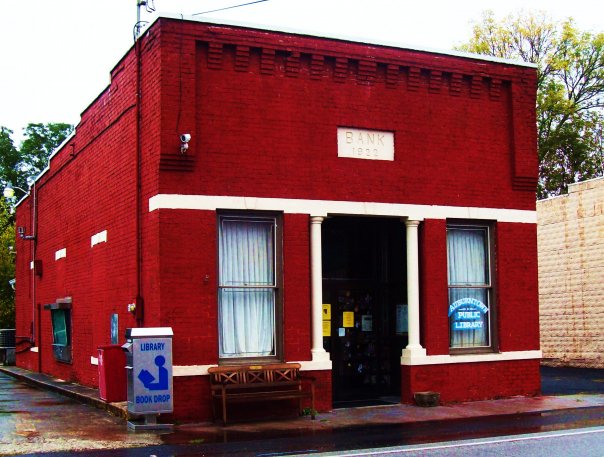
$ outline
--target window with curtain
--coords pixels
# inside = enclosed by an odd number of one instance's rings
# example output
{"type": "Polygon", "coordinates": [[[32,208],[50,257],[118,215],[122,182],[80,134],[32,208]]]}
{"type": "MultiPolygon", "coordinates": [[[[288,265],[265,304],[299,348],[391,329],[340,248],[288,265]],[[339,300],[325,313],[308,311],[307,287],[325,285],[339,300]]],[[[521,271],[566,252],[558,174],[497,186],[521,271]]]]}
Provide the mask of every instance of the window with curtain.
{"type": "Polygon", "coordinates": [[[278,296],[277,253],[277,217],[254,217],[227,215],[221,215],[219,220],[219,358],[277,357],[277,334],[276,315],[278,296]]]}
{"type": "Polygon", "coordinates": [[[491,346],[491,281],[489,228],[485,226],[448,225],[447,231],[448,284],[449,296],[449,306],[448,310],[450,342],[450,348],[475,348],[491,346]]]}

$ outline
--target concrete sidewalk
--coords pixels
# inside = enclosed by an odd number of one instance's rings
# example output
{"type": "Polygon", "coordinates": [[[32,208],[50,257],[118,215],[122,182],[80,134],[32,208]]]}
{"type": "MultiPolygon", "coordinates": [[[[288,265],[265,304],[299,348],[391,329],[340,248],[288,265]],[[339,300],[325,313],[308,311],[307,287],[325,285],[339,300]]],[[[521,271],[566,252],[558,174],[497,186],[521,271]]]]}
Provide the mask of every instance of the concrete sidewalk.
{"type": "Polygon", "coordinates": [[[127,402],[111,403],[107,403],[99,397],[99,390],[53,378],[44,374],[27,370],[13,366],[0,366],[0,372],[3,372],[17,379],[34,386],[52,391],[85,404],[107,411],[113,415],[124,419],[128,419],[127,402]]]}
{"type": "MultiPolygon", "coordinates": [[[[398,423],[439,420],[447,420],[464,418],[550,411],[585,407],[604,406],[604,394],[577,394],[561,396],[519,397],[504,399],[458,403],[429,408],[422,408],[412,405],[401,404],[381,406],[338,409],[318,415],[318,420],[312,421],[307,417],[295,418],[290,420],[268,421],[229,424],[228,429],[264,430],[308,428],[313,430],[328,428],[347,427],[356,425],[398,423]]],[[[118,417],[126,419],[128,415],[126,402],[107,403],[99,398],[99,390],[52,378],[44,374],[33,372],[16,367],[0,367],[1,371],[27,383],[56,392],[85,404],[104,410],[118,417]]],[[[215,430],[224,428],[221,424],[204,423],[193,425],[180,426],[215,430]]]]}
{"type": "MultiPolygon", "coordinates": [[[[208,442],[221,442],[228,435],[231,442],[236,436],[242,439],[256,439],[266,436],[297,436],[367,425],[376,425],[401,424],[434,421],[452,421],[462,419],[499,416],[500,417],[604,406],[604,394],[579,394],[577,395],[528,397],[517,397],[506,399],[451,404],[428,408],[399,404],[394,405],[340,409],[325,413],[320,413],[314,421],[307,417],[294,418],[289,420],[261,421],[231,424],[227,427],[209,422],[194,424],[177,425],[173,432],[165,433],[157,434],[159,442],[174,444],[192,442],[192,437],[208,442]]],[[[126,403],[106,403],[99,398],[98,390],[55,379],[39,373],[32,372],[16,367],[0,367],[0,371],[22,381],[41,388],[54,391],[83,403],[105,410],[123,419],[127,417],[126,403]]],[[[127,427],[124,420],[124,432],[127,427]]]]}

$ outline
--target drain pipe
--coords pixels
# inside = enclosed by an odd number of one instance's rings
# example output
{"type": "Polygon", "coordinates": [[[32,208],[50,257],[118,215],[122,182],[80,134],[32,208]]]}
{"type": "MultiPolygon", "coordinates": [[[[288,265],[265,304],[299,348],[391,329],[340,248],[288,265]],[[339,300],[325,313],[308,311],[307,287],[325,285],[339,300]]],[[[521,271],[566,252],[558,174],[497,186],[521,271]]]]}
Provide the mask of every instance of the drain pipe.
{"type": "Polygon", "coordinates": [[[38,355],[38,372],[42,373],[42,359],[41,330],[41,318],[40,307],[36,302],[36,278],[37,274],[36,267],[36,263],[38,236],[38,227],[37,210],[38,200],[36,180],[32,185],[33,210],[32,211],[32,256],[33,268],[31,269],[32,273],[32,321],[31,330],[32,345],[35,346],[37,341],[38,355]],[[38,315],[37,324],[37,329],[36,326],[36,310],[38,315]]]}
{"type": "MultiPolygon", "coordinates": [[[[141,171],[142,163],[142,51],[141,38],[136,35],[135,40],[136,76],[136,159],[135,161],[136,173],[136,273],[137,277],[135,314],[137,326],[144,327],[144,305],[142,289],[143,288],[142,271],[142,264],[143,260],[142,251],[143,247],[142,242],[142,169],[141,171]]],[[[137,28],[140,24],[140,9],[145,2],[138,2],[137,15],[137,28]]]]}

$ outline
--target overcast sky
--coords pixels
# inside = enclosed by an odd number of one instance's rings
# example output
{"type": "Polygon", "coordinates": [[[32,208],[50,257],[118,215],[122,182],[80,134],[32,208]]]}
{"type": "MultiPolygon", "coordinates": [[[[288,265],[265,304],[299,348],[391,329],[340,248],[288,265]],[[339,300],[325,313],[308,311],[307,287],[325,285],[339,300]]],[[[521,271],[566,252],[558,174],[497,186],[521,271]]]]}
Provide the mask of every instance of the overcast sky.
{"type": "MultiPolygon", "coordinates": [[[[65,122],[78,124],[80,114],[108,84],[110,70],[132,45],[132,32],[136,19],[136,0],[0,0],[0,125],[15,131],[14,139],[20,142],[20,131],[28,122],[65,122]]],[[[288,27],[320,34],[366,37],[397,42],[414,47],[448,50],[470,38],[473,21],[479,21],[483,10],[492,9],[498,17],[521,11],[544,11],[558,21],[572,16],[581,29],[597,32],[604,32],[604,0],[429,0],[417,1],[395,0],[270,0],[210,14],[205,17],[288,27]]],[[[192,14],[253,1],[248,0],[155,0],[156,14],[143,13],[141,19],[152,21],[157,13],[192,14]]]]}

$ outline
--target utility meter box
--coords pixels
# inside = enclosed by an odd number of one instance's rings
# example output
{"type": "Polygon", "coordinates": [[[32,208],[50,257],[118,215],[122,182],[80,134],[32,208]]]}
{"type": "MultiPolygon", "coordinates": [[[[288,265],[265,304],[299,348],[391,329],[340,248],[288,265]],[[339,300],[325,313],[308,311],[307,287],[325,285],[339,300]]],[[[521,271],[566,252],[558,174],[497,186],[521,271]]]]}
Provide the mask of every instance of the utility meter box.
{"type": "Polygon", "coordinates": [[[126,355],[127,389],[128,411],[135,415],[149,415],[173,412],[172,346],[173,330],[169,327],[159,327],[155,328],[130,328],[126,330],[126,342],[122,347],[126,355]]]}

